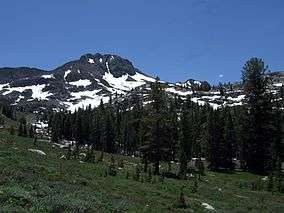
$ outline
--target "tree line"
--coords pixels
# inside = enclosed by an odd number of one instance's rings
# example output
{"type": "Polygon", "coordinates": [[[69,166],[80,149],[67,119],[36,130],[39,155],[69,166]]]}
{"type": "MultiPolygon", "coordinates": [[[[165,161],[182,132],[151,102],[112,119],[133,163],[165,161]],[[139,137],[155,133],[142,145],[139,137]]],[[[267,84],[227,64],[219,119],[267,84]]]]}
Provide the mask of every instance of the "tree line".
{"type": "Polygon", "coordinates": [[[268,70],[262,59],[252,58],[245,65],[242,72],[243,89],[246,96],[243,106],[221,107],[215,110],[208,105],[201,106],[191,101],[190,95],[185,100],[180,97],[168,95],[164,90],[164,85],[157,80],[151,87],[148,104],[144,104],[143,94],[134,91],[122,101],[110,98],[109,103],[101,104],[96,108],[79,109],[73,113],[67,111],[49,112],[49,125],[52,142],[57,143],[62,140],[76,141],[77,147],[88,144],[90,149],[105,152],[140,156],[144,164],[144,171],[148,170],[151,163],[154,169],[154,174],[160,174],[160,165],[162,161],[170,162],[174,161],[180,163],[179,176],[184,177],[188,170],[188,162],[193,158],[205,158],[208,163],[208,168],[214,171],[232,171],[238,161],[241,169],[258,174],[266,174],[271,173],[281,175],[281,164],[284,160],[283,123],[283,85],[277,93],[269,89],[269,79],[268,70]]]}

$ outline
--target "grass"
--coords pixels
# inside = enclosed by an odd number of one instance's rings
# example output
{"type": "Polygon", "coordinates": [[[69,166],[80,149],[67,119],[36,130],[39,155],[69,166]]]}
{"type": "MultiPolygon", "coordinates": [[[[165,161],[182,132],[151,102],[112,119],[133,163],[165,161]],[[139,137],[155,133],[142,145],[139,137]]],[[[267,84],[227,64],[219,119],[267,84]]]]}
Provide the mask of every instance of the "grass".
{"type": "MultiPolygon", "coordinates": [[[[0,212],[156,212],[211,212],[200,205],[204,202],[213,206],[217,212],[284,212],[284,195],[275,192],[259,191],[252,191],[250,187],[251,183],[261,178],[245,172],[236,172],[232,174],[206,172],[206,176],[198,184],[198,189],[196,193],[192,192],[194,180],[183,180],[166,179],[162,182],[159,177],[153,177],[152,182],[147,182],[147,174],[143,174],[143,182],[133,180],[132,175],[135,169],[135,164],[139,163],[141,159],[116,155],[114,160],[123,160],[125,167],[118,171],[118,176],[105,176],[111,156],[105,154],[104,161],[99,163],[83,163],[78,160],[64,160],[59,158],[68,152],[64,149],[54,148],[48,143],[39,141],[36,148],[33,144],[33,140],[9,135],[6,131],[0,130],[0,212]],[[188,200],[188,208],[180,208],[178,203],[181,187],[188,200]],[[32,148],[44,151],[48,155],[44,156],[28,151],[32,148]]],[[[162,164],[162,168],[167,169],[166,164],[162,164]]],[[[100,153],[96,153],[97,158],[100,153]]]]}

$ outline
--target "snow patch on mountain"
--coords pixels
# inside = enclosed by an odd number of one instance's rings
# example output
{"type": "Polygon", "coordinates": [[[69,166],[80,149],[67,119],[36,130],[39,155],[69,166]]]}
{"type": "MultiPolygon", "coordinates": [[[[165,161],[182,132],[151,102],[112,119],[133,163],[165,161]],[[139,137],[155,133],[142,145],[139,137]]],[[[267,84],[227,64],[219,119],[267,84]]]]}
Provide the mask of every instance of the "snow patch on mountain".
{"type": "Polygon", "coordinates": [[[150,77],[147,76],[137,72],[135,75],[134,75],[130,77],[137,81],[142,82],[148,81],[149,82],[155,82],[156,80],[154,78],[150,77]]]}
{"type": "Polygon", "coordinates": [[[9,83],[5,84],[0,84],[0,90],[1,90],[5,87],[9,86],[9,83]]]}
{"type": "Polygon", "coordinates": [[[90,64],[94,64],[95,63],[94,59],[90,59],[92,58],[88,59],[88,61],[90,64]]]}
{"type": "Polygon", "coordinates": [[[88,92],[83,94],[84,93],[72,93],[72,96],[76,96],[76,98],[80,99],[75,102],[65,101],[67,102],[61,102],[66,106],[68,107],[66,108],[72,112],[73,112],[79,108],[85,108],[88,106],[95,107],[99,106],[100,102],[106,103],[109,102],[110,97],[109,96],[105,96],[97,95],[95,94],[99,91],[89,91],[89,94],[88,92]],[[85,98],[82,98],[83,97],[85,98]]]}
{"type": "Polygon", "coordinates": [[[128,91],[134,88],[142,85],[145,84],[145,81],[139,81],[135,80],[134,76],[129,76],[128,74],[122,76],[117,78],[113,76],[110,72],[104,74],[103,79],[107,81],[110,85],[111,86],[116,89],[124,91],[128,91]],[[131,81],[127,80],[130,77],[132,78],[136,81],[131,81]]]}
{"type": "Polygon", "coordinates": [[[65,70],[64,77],[65,81],[67,76],[69,76],[67,75],[71,73],[71,70],[67,70],[66,72],[65,70]]]}
{"type": "Polygon", "coordinates": [[[244,98],[245,100],[245,95],[239,95],[239,96],[235,98],[231,97],[228,97],[227,99],[232,101],[239,102],[243,100],[244,98]]]}
{"type": "Polygon", "coordinates": [[[208,104],[215,110],[216,110],[221,107],[223,106],[216,103],[208,102],[207,102],[203,100],[198,99],[200,98],[195,97],[190,99],[192,100],[191,101],[198,104],[198,105],[203,106],[207,104],[208,104]]]}
{"type": "Polygon", "coordinates": [[[47,79],[55,78],[54,77],[54,75],[52,74],[48,75],[43,75],[40,77],[47,79]]]}
{"type": "Polygon", "coordinates": [[[277,87],[282,87],[283,84],[281,83],[274,83],[273,85],[277,87]]]}
{"type": "Polygon", "coordinates": [[[106,67],[108,72],[110,72],[110,70],[108,62],[106,62],[106,67]]]}
{"type": "Polygon", "coordinates": [[[176,83],[177,86],[188,87],[192,86],[190,85],[192,84],[188,81],[184,82],[186,83],[179,83],[181,82],[176,83]]]}
{"type": "Polygon", "coordinates": [[[201,82],[200,81],[196,81],[195,79],[194,84],[200,85],[198,86],[201,86],[201,82]]]}
{"type": "Polygon", "coordinates": [[[214,95],[212,96],[202,96],[203,99],[214,100],[221,98],[221,96],[219,95],[214,95]]]}
{"type": "Polygon", "coordinates": [[[181,96],[185,96],[190,95],[194,92],[190,91],[183,91],[177,90],[174,88],[173,88],[169,87],[171,88],[166,88],[165,91],[171,93],[176,94],[181,96]]]}
{"type": "Polygon", "coordinates": [[[80,86],[86,87],[92,84],[92,82],[90,80],[86,79],[82,80],[81,78],[80,80],[72,82],[69,82],[69,84],[79,87],[80,86]]]}
{"type": "Polygon", "coordinates": [[[19,102],[21,102],[19,101],[25,98],[25,97],[21,95],[20,94],[17,100],[16,100],[14,104],[17,104],[19,102]]]}
{"type": "Polygon", "coordinates": [[[100,89],[96,90],[89,91],[72,92],[69,94],[74,98],[68,99],[70,100],[75,100],[80,99],[85,97],[90,98],[95,98],[99,95],[96,94],[98,93],[102,90],[100,89]]]}
{"type": "Polygon", "coordinates": [[[44,84],[41,85],[37,85],[21,87],[11,87],[5,88],[9,91],[6,91],[2,94],[5,95],[12,93],[14,91],[22,93],[23,92],[27,90],[32,90],[32,96],[30,96],[34,99],[45,100],[49,100],[46,98],[53,94],[48,92],[43,92],[43,88],[44,89],[46,85],[44,84]]]}
{"type": "MultiPolygon", "coordinates": [[[[134,88],[139,87],[149,82],[154,82],[155,79],[147,76],[140,73],[137,73],[134,75],[125,74],[120,77],[115,77],[110,71],[108,62],[106,62],[106,66],[108,70],[101,78],[109,84],[104,84],[100,79],[94,78],[93,80],[97,81],[99,85],[108,91],[112,94],[125,94],[134,88]]],[[[79,108],[83,108],[89,106],[96,107],[100,104],[101,98],[106,103],[109,99],[109,94],[101,94],[102,89],[94,89],[96,90],[91,90],[75,92],[70,93],[71,98],[66,100],[61,103],[67,106],[67,110],[74,111],[79,108]]],[[[69,84],[76,86],[83,86],[85,87],[90,85],[91,81],[87,79],[83,80],[81,79],[74,82],[69,82],[69,84]]]]}

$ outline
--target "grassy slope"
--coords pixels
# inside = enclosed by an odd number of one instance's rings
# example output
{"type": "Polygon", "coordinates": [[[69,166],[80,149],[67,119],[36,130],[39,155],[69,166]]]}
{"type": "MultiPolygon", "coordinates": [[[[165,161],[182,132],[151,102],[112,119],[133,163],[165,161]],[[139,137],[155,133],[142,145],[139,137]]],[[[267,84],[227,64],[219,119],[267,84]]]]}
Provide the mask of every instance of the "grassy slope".
{"type": "Polygon", "coordinates": [[[12,124],[16,130],[17,127],[18,125],[18,122],[10,119],[11,118],[8,118],[5,116],[1,114],[0,115],[4,120],[4,126],[7,128],[9,128],[12,124]]]}
{"type": "MultiPolygon", "coordinates": [[[[188,212],[191,208],[197,212],[207,212],[200,204],[205,202],[213,206],[217,212],[261,212],[283,212],[284,206],[284,195],[261,191],[250,191],[248,185],[259,177],[246,173],[223,174],[207,172],[207,176],[203,178],[208,180],[199,183],[198,193],[191,193],[193,180],[182,181],[167,179],[162,183],[157,176],[154,183],[134,181],[131,177],[126,180],[126,169],[132,174],[134,169],[132,163],[138,163],[138,159],[127,157],[115,156],[116,159],[122,158],[129,164],[115,177],[105,176],[107,162],[92,164],[71,160],[67,161],[59,158],[67,151],[51,147],[48,143],[38,142],[38,148],[48,154],[44,156],[26,150],[34,147],[30,139],[9,136],[6,132],[0,130],[0,211],[9,212],[14,210],[32,212],[47,212],[64,210],[68,212],[147,212],[188,212]],[[182,186],[186,195],[189,199],[190,208],[182,209],[176,206],[182,186]]],[[[105,161],[109,161],[109,156],[106,156],[105,161]]]]}

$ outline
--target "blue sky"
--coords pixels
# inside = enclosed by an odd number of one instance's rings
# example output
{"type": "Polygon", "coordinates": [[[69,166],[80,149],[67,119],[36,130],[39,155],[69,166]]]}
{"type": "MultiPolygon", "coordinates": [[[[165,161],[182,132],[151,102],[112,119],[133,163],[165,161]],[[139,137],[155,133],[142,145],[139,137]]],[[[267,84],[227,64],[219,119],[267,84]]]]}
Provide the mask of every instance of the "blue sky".
{"type": "Polygon", "coordinates": [[[221,81],[235,81],[240,79],[240,74],[243,64],[251,57],[262,57],[272,70],[284,70],[284,0],[238,0],[233,1],[223,0],[112,0],[105,1],[89,0],[50,0],[46,1],[32,0],[0,0],[0,67],[9,66],[29,66],[47,69],[52,69],[85,53],[111,53],[120,55],[129,59],[140,69],[151,75],[158,75],[161,79],[171,81],[185,80],[189,78],[204,79],[215,83],[221,81]]]}

